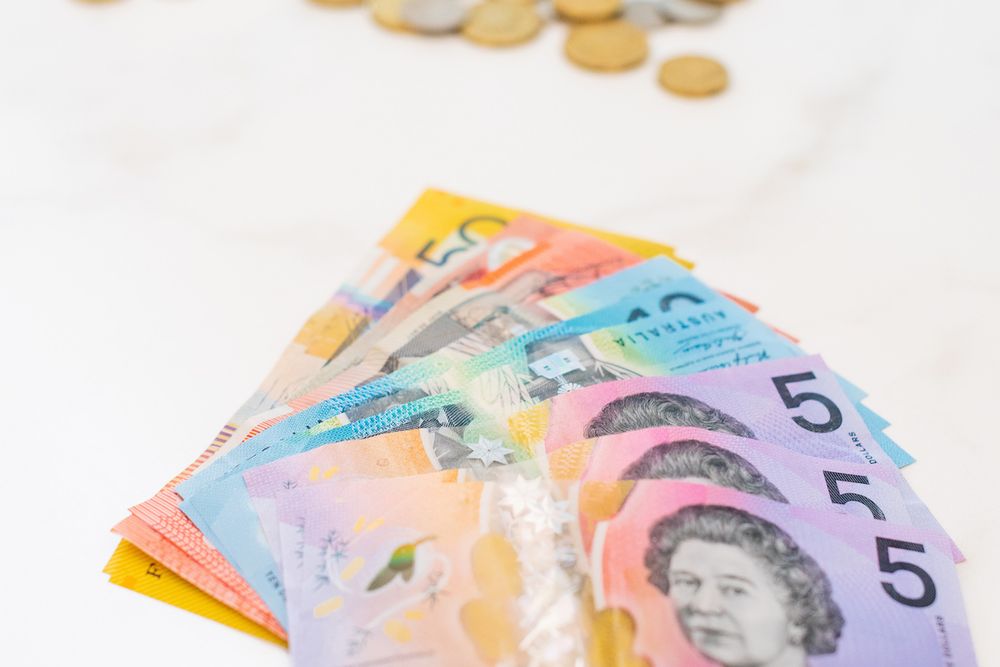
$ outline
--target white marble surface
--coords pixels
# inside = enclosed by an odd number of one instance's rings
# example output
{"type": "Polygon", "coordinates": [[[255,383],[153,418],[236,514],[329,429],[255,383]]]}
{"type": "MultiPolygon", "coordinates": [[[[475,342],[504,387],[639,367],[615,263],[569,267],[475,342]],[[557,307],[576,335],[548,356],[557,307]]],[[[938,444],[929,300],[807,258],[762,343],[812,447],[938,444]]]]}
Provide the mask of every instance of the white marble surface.
{"type": "Polygon", "coordinates": [[[105,583],[100,570],[115,542],[107,527],[191,460],[264,372],[303,318],[339,281],[358,255],[429,185],[671,242],[698,263],[701,277],[764,304],[763,314],[871,392],[870,405],[895,422],[890,433],[920,459],[906,475],[969,556],[960,573],[982,665],[1000,665],[1000,638],[990,630],[998,597],[996,385],[1000,287],[996,256],[1000,138],[998,4],[979,0],[744,0],[711,27],[667,29],[652,38],[653,62],[630,74],[603,77],[575,70],[561,58],[562,27],[552,27],[530,46],[508,51],[486,51],[457,39],[425,40],[378,31],[363,10],[324,10],[301,0],[123,0],[96,7],[66,0],[0,3],[0,277],[5,461],[2,619],[4,664],[284,665],[281,650],[105,583]],[[693,102],[668,96],[655,85],[655,61],[687,50],[715,55],[731,68],[733,88],[717,100],[693,102]]]}

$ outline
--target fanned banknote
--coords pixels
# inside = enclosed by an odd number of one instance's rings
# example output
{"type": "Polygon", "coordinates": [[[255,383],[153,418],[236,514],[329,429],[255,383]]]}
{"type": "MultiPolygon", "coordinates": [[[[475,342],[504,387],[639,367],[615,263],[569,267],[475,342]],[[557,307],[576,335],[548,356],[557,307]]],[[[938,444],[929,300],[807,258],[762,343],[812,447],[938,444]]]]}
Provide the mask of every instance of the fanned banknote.
{"type": "MultiPolygon", "coordinates": [[[[575,415],[569,419],[546,420],[545,403],[504,420],[452,425],[389,434],[395,442],[411,441],[410,453],[426,452],[434,468],[470,467],[474,469],[532,458],[540,440],[556,429],[555,440],[563,444],[599,434],[663,424],[672,416],[678,425],[699,425],[776,442],[795,442],[800,451],[815,456],[894,468],[844,394],[835,376],[817,358],[800,357],[685,376],[641,378],[589,387],[585,396],[603,395],[603,421],[587,432],[558,432],[558,428],[581,428],[588,422],[575,415]],[[792,414],[780,390],[795,379],[821,397],[792,414]],[[648,380],[648,387],[668,388],[666,392],[635,392],[634,385],[648,380]],[[610,397],[627,391],[616,404],[610,397]],[[657,394],[666,394],[667,398],[659,400],[657,394]],[[610,393],[597,394],[602,387],[610,393]]],[[[278,567],[270,553],[245,482],[237,475],[219,480],[186,500],[184,506],[191,516],[229,557],[256,590],[280,613],[282,591],[278,567]]],[[[901,477],[896,478],[921,525],[939,526],[901,477]]],[[[552,405],[572,404],[576,390],[558,395],[552,405]]],[[[333,444],[331,449],[353,445],[333,444]]],[[[403,465],[413,465],[412,455],[403,465]]]]}
{"type": "MultiPolygon", "coordinates": [[[[293,448],[323,439],[323,434],[313,439],[308,432],[270,446],[272,432],[279,424],[228,453],[210,467],[177,489],[186,499],[182,507],[187,515],[230,563],[238,564],[240,559],[231,546],[229,536],[217,533],[214,524],[218,523],[220,532],[233,530],[243,534],[245,527],[232,522],[230,513],[220,515],[228,507],[237,506],[242,510],[249,507],[242,481],[235,473],[247,464],[259,464],[294,452],[293,448]]],[[[418,378],[426,376],[430,367],[450,368],[474,362],[485,355],[478,355],[470,359],[462,350],[444,349],[399,371],[363,386],[346,397],[339,406],[351,405],[351,417],[372,413],[377,413],[352,425],[378,421],[381,406],[370,401],[398,393],[387,389],[400,383],[400,378],[418,378]]],[[[659,293],[644,293],[598,311],[526,333],[485,353],[491,355],[510,349],[515,350],[531,341],[578,331],[591,331],[609,322],[625,321],[634,314],[636,308],[653,308],[663,299],[659,293]]],[[[249,582],[280,620],[282,612],[281,592],[275,581],[257,580],[249,582]]],[[[406,385],[418,394],[427,393],[414,382],[406,385]]],[[[739,306],[727,301],[732,309],[743,311],[739,306]]],[[[322,403],[328,411],[333,398],[322,403]]],[[[709,298],[710,292],[705,288],[704,297],[709,298]]],[[[690,290],[685,288],[684,295],[690,295],[690,290]]],[[[240,570],[244,577],[248,576],[246,571],[240,570]]],[[[333,429],[345,435],[342,429],[333,429]]],[[[426,399],[420,408],[426,407],[426,399]]],[[[514,408],[524,406],[520,402],[514,408]]]]}
{"type": "MultiPolygon", "coordinates": [[[[792,504],[824,508],[907,525],[919,525],[926,517],[904,499],[903,482],[894,467],[819,458],[798,453],[794,440],[781,446],[724,432],[691,427],[662,426],[608,435],[568,444],[547,453],[542,445],[535,451],[534,467],[514,467],[512,474],[533,473],[557,480],[616,481],[622,479],[698,479],[792,504]]],[[[435,472],[435,466],[413,439],[394,433],[342,446],[325,447],[250,470],[243,475],[271,554],[281,572],[280,525],[277,516],[277,496],[287,491],[355,479],[405,476],[435,472]]],[[[492,472],[503,470],[494,464],[492,472]]]]}
{"type": "MultiPolygon", "coordinates": [[[[149,554],[174,571],[195,571],[195,565],[214,573],[214,579],[202,579],[198,584],[212,596],[238,599],[237,609],[280,635],[283,631],[257,596],[180,511],[174,488],[232,443],[236,443],[273,409],[284,410],[281,406],[290,399],[322,383],[325,369],[346,347],[411,291],[437,286],[470,257],[485,251],[488,240],[525,213],[519,211],[430,189],[424,193],[345,284],[304,325],[258,389],[226,423],[206,450],[151,498],[131,508],[132,515],[181,549],[149,554]]],[[[691,263],[676,257],[670,246],[545,218],[544,222],[594,235],[641,257],[668,256],[687,266],[691,263]]],[[[121,534],[142,549],[153,550],[166,542],[142,539],[147,533],[121,534]]],[[[118,556],[112,555],[111,566],[118,556]]]]}
{"type": "Polygon", "coordinates": [[[123,539],[106,568],[113,582],[274,642],[287,642],[296,665],[688,666],[779,667],[814,665],[975,665],[956,573],[963,556],[900,470],[914,459],[888,435],[889,421],[863,404],[868,395],[767,320],[778,315],[698,280],[670,247],[428,190],[303,327],[267,377],[195,462],[113,528],[123,539]]]}

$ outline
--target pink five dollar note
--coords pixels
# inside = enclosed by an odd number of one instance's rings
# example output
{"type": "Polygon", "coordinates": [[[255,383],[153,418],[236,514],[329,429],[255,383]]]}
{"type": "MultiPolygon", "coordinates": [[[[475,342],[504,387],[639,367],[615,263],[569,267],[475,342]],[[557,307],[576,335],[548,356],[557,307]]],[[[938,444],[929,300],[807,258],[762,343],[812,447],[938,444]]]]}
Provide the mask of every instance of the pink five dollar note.
{"type": "Polygon", "coordinates": [[[628,490],[611,495],[627,498],[617,514],[598,525],[589,560],[582,554],[581,517],[608,497],[608,483],[558,484],[520,478],[494,482],[456,482],[442,473],[401,478],[347,482],[291,491],[279,497],[281,515],[297,524],[298,532],[286,549],[286,576],[300,578],[288,598],[295,665],[397,663],[467,666],[479,664],[630,665],[806,665],[809,656],[824,656],[829,665],[975,665],[956,576],[946,541],[939,535],[899,525],[784,504],[722,488],[663,480],[617,482],[628,490]],[[679,609],[664,604],[662,587],[649,591],[650,567],[666,573],[679,609]],[[653,545],[663,561],[676,557],[677,568],[647,555],[653,545]],[[723,510],[690,519],[683,513],[698,514],[707,506],[723,510]],[[691,643],[676,625],[687,620],[691,643]],[[726,608],[726,594],[743,609],[726,608]],[[912,633],[913,646],[901,646],[912,633]]]}
{"type": "Polygon", "coordinates": [[[630,491],[629,485],[617,484],[620,480],[669,479],[711,484],[766,498],[777,502],[878,519],[901,525],[916,525],[924,516],[913,512],[901,492],[899,471],[890,466],[879,466],[807,456],[797,452],[794,445],[785,446],[697,428],[667,426],[620,433],[582,441],[558,448],[547,454],[546,474],[553,479],[607,482],[607,495],[602,495],[596,485],[588,497],[596,505],[582,508],[581,527],[584,543],[589,546],[594,522],[617,513],[630,491]]]}
{"type": "Polygon", "coordinates": [[[877,665],[891,667],[952,667],[976,665],[959,585],[948,542],[940,534],[888,523],[782,504],[718,487],[657,480],[636,482],[622,510],[598,526],[590,559],[597,615],[618,632],[593,635],[595,654],[613,645],[627,663],[661,667],[739,666],[782,667],[877,665]]]}

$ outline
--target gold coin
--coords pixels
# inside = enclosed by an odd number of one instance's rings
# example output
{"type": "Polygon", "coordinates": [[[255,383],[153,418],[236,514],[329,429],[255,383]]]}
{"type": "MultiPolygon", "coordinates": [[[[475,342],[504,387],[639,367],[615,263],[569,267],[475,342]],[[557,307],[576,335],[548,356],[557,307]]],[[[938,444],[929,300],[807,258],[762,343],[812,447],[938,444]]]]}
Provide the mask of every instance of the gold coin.
{"type": "Polygon", "coordinates": [[[570,60],[585,68],[602,71],[614,71],[627,69],[639,65],[648,55],[648,45],[645,32],[628,22],[617,20],[603,23],[579,25],[571,28],[565,46],[565,53],[570,60]]]}
{"type": "Polygon", "coordinates": [[[401,8],[405,0],[372,0],[370,5],[372,16],[376,22],[383,26],[392,30],[405,31],[409,31],[409,28],[401,16],[401,8]]]}
{"type": "Polygon", "coordinates": [[[669,91],[682,96],[691,97],[704,97],[714,95],[723,91],[728,86],[728,73],[722,64],[712,59],[698,56],[682,56],[665,61],[661,66],[659,73],[659,82],[662,87],[669,91]]]}
{"type": "Polygon", "coordinates": [[[507,46],[522,43],[534,37],[542,26],[542,22],[534,8],[510,2],[484,2],[472,8],[461,33],[471,41],[488,46],[507,46]]]}
{"type": "Polygon", "coordinates": [[[622,0],[554,0],[555,8],[560,15],[572,21],[583,22],[601,21],[612,17],[620,12],[622,5],[622,0]]]}

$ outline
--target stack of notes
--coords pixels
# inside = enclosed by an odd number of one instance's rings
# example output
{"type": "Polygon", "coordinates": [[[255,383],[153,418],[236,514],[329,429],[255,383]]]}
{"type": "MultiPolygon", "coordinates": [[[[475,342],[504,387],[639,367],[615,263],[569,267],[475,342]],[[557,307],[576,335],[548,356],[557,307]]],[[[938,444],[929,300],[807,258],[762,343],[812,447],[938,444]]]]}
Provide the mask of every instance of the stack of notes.
{"type": "Polygon", "coordinates": [[[308,319],[267,377],[195,460],[112,529],[123,538],[106,568],[111,581],[271,641],[287,643],[294,665],[633,666],[975,665],[956,568],[963,556],[899,471],[914,459],[884,433],[888,422],[864,405],[865,392],[798,346],[794,338],[757,318],[753,303],[704,284],[672,247],[557,221],[437,191],[426,191],[325,304],[308,319]]]}

